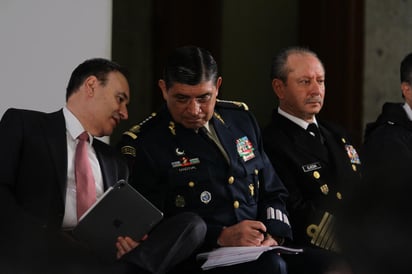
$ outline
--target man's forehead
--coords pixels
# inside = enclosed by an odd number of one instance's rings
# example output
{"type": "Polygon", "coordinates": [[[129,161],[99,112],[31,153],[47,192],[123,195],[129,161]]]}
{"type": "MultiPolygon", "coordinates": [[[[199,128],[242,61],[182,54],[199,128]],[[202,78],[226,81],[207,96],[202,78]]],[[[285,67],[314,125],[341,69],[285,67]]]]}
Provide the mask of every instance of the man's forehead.
{"type": "Polygon", "coordinates": [[[325,76],[325,72],[322,65],[319,63],[315,63],[304,62],[300,63],[296,63],[292,66],[289,66],[287,75],[289,76],[298,77],[314,77],[312,76],[319,77],[323,77],[325,76]]]}
{"type": "Polygon", "coordinates": [[[204,95],[212,92],[216,90],[216,86],[212,83],[203,83],[196,85],[192,85],[177,83],[172,86],[169,90],[172,94],[177,95],[181,95],[191,97],[196,97],[204,95]]]}

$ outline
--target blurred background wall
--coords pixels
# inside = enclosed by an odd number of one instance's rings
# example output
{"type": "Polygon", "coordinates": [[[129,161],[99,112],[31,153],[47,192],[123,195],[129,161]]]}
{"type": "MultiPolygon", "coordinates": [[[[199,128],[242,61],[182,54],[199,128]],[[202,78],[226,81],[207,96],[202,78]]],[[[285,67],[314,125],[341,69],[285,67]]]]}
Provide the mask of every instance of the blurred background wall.
{"type": "Polygon", "coordinates": [[[70,1],[58,0],[38,0],[34,1],[16,0],[0,0],[0,117],[8,107],[26,108],[47,111],[53,111],[65,105],[65,90],[72,70],[80,63],[86,59],[93,57],[111,58],[111,38],[112,0],[74,0],[70,1]]]}

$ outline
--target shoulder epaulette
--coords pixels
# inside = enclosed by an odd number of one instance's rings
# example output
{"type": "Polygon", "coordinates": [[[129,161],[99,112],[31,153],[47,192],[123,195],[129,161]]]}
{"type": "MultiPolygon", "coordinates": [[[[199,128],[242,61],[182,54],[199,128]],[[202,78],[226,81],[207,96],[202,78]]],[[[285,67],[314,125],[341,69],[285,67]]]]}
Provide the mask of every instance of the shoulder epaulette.
{"type": "Polygon", "coordinates": [[[137,135],[140,131],[142,126],[145,124],[157,115],[156,113],[153,113],[141,122],[140,123],[133,126],[128,130],[123,133],[123,135],[126,135],[132,138],[133,139],[137,139],[137,135]]]}
{"type": "Polygon", "coordinates": [[[219,106],[231,108],[235,108],[239,109],[240,108],[247,111],[249,110],[248,105],[246,103],[237,101],[233,101],[223,100],[217,99],[216,105],[217,104],[219,106]]]}

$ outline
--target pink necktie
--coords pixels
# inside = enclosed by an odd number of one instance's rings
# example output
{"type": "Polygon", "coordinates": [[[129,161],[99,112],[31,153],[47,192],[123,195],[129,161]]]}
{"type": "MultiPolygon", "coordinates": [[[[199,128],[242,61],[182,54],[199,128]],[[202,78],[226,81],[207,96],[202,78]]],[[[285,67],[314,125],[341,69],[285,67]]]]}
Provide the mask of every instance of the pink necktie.
{"type": "Polygon", "coordinates": [[[78,137],[79,141],[76,148],[75,159],[75,174],[76,186],[77,208],[77,219],[79,219],[84,213],[96,200],[96,194],[95,183],[87,151],[88,140],[88,136],[87,132],[84,132],[78,137]]]}

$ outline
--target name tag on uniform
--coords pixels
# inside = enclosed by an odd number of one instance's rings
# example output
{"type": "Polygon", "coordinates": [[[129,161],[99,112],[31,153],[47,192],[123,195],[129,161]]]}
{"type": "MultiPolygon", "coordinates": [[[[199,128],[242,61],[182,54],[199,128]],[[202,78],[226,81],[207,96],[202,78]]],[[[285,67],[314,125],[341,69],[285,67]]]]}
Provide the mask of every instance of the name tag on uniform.
{"type": "Polygon", "coordinates": [[[321,166],[319,162],[314,162],[316,163],[313,163],[305,165],[302,166],[303,171],[306,173],[306,172],[310,172],[316,170],[321,169],[321,166]]]}

